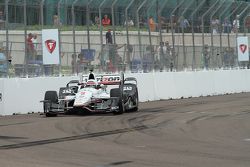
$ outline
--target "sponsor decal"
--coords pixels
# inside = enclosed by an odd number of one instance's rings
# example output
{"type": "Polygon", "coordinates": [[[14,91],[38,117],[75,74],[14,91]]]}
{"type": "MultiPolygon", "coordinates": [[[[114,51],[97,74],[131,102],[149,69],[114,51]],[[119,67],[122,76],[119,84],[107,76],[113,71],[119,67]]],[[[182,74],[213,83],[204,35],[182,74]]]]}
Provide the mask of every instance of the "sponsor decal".
{"type": "Polygon", "coordinates": [[[120,81],[120,77],[118,76],[103,76],[99,78],[97,78],[98,83],[99,82],[115,82],[120,81]]]}
{"type": "Polygon", "coordinates": [[[243,44],[241,44],[240,46],[239,44],[240,51],[244,54],[247,48],[247,45],[243,44]]]}
{"type": "Polygon", "coordinates": [[[59,42],[58,29],[43,29],[42,32],[42,48],[43,60],[43,64],[51,64],[49,65],[56,64],[60,64],[59,47],[59,42]]]}
{"type": "Polygon", "coordinates": [[[72,92],[70,89],[66,89],[62,91],[63,94],[67,94],[72,92]]]}
{"type": "Polygon", "coordinates": [[[56,41],[51,39],[45,41],[45,45],[49,53],[53,53],[54,49],[55,51],[56,45],[56,41]]]}
{"type": "Polygon", "coordinates": [[[85,92],[80,92],[81,95],[85,95],[87,93],[85,92]]]}
{"type": "Polygon", "coordinates": [[[126,86],[124,86],[123,90],[126,90],[131,91],[132,89],[132,87],[126,86]]]}
{"type": "MultiPolygon", "coordinates": [[[[104,75],[106,76],[101,75],[100,77],[99,75],[95,77],[95,78],[99,85],[100,84],[108,84],[112,85],[113,84],[119,84],[121,80],[121,77],[119,76],[111,76],[113,75],[108,76],[104,75]]],[[[84,82],[86,82],[84,83],[88,82],[88,77],[85,78],[84,76],[83,81],[84,82]]]]}
{"type": "Polygon", "coordinates": [[[249,61],[249,50],[248,45],[249,47],[248,42],[248,37],[238,37],[237,40],[237,47],[238,57],[238,61],[249,61]]]}

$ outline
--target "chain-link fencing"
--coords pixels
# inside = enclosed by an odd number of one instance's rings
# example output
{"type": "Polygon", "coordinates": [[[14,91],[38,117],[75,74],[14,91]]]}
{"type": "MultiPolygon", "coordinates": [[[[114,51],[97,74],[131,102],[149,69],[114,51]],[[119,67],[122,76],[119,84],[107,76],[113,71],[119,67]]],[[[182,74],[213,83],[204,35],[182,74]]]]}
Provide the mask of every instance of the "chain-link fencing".
{"type": "Polygon", "coordinates": [[[94,68],[97,72],[116,72],[120,71],[133,72],[176,71],[191,70],[245,68],[249,67],[249,62],[238,62],[237,55],[237,37],[249,35],[250,25],[250,7],[248,2],[221,0],[203,0],[199,1],[193,0],[189,1],[181,0],[176,1],[172,0],[60,0],[49,1],[45,0],[0,0],[0,69],[1,77],[23,77],[71,75],[83,72],[87,73],[90,68],[94,68]],[[59,32],[60,64],[48,65],[43,65],[42,36],[42,29],[58,28],[59,32]],[[111,36],[107,38],[107,33],[110,28],[111,36]]]}

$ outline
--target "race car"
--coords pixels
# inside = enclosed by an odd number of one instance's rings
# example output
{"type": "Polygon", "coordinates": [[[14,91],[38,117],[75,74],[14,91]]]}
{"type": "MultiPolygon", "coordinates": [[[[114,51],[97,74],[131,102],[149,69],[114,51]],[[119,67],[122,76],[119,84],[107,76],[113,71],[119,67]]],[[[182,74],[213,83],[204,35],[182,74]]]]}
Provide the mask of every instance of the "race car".
{"type": "Polygon", "coordinates": [[[76,80],[70,81],[66,86],[59,89],[59,99],[56,91],[46,91],[45,93],[44,100],[42,100],[44,108],[44,112],[47,117],[52,116],[57,116],[58,113],[72,113],[78,112],[82,113],[103,112],[111,112],[115,114],[121,114],[126,111],[137,111],[139,102],[138,95],[137,82],[136,78],[131,77],[124,79],[124,74],[110,74],[94,75],[92,72],[88,75],[83,75],[80,81],[76,80]]]}

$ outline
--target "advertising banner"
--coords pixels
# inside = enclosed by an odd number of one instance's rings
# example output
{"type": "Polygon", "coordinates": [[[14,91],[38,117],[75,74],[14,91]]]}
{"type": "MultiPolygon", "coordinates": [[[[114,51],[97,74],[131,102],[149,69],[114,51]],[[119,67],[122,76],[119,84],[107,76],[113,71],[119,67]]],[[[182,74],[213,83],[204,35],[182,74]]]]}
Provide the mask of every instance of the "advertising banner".
{"type": "Polygon", "coordinates": [[[238,37],[237,39],[237,43],[238,57],[238,61],[249,61],[249,50],[248,41],[248,37],[238,37]]]}
{"type": "Polygon", "coordinates": [[[42,38],[43,56],[43,64],[58,64],[60,63],[59,52],[59,42],[58,33],[58,29],[45,29],[47,30],[42,30],[42,38]]]}

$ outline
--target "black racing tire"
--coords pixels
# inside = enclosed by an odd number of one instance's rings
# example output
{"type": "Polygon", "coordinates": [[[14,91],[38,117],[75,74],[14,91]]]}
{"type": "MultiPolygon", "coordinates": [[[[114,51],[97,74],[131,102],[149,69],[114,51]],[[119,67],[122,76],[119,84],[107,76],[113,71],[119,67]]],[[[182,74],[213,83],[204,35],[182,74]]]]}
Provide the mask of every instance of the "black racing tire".
{"type": "Polygon", "coordinates": [[[131,91],[127,91],[126,94],[130,97],[126,98],[124,98],[130,100],[129,103],[133,102],[132,103],[133,107],[128,107],[128,110],[134,112],[134,111],[138,111],[139,100],[138,91],[137,85],[132,83],[128,83],[124,84],[125,88],[127,86],[132,87],[132,90],[131,91]]]}
{"type": "Polygon", "coordinates": [[[46,117],[56,117],[58,114],[55,112],[47,112],[45,113],[46,117]]]}
{"type": "Polygon", "coordinates": [[[139,101],[138,90],[136,88],[136,95],[135,100],[136,98],[135,102],[136,100],[135,104],[136,102],[136,107],[132,110],[136,112],[137,110],[138,112],[139,106],[139,101]]]}
{"type": "Polygon", "coordinates": [[[138,109],[138,97],[137,99],[137,104],[135,108],[133,108],[134,113],[135,112],[138,111],[139,107],[138,109]]]}
{"type": "Polygon", "coordinates": [[[121,94],[120,89],[121,88],[113,88],[115,89],[111,89],[110,94],[111,97],[120,97],[121,94]]]}
{"type": "Polygon", "coordinates": [[[118,97],[119,98],[118,103],[119,108],[118,111],[114,111],[113,113],[114,115],[118,115],[123,114],[125,110],[124,107],[123,101],[121,97],[121,92],[120,88],[113,88],[115,89],[111,89],[110,94],[111,97],[118,97]]]}
{"type": "Polygon", "coordinates": [[[50,110],[52,103],[56,103],[58,102],[58,98],[57,93],[56,91],[46,91],[45,93],[44,100],[50,101],[48,102],[44,102],[44,107],[43,105],[44,109],[44,112],[46,116],[47,117],[56,116],[57,114],[58,113],[50,112],[50,110]]]}
{"type": "Polygon", "coordinates": [[[121,98],[118,103],[119,109],[119,110],[112,113],[115,115],[120,115],[124,113],[125,111],[123,101],[122,103],[121,98]]]}
{"type": "Polygon", "coordinates": [[[131,97],[129,100],[131,101],[128,103],[134,103],[131,105],[137,105],[134,107],[128,107],[128,111],[133,112],[139,111],[138,110],[138,99],[136,96],[135,98],[132,102],[131,97]]]}
{"type": "Polygon", "coordinates": [[[44,113],[45,113],[49,112],[51,107],[51,103],[47,102],[44,102],[43,107],[44,113]]]}
{"type": "Polygon", "coordinates": [[[53,103],[57,103],[58,101],[58,96],[56,91],[46,91],[45,93],[44,100],[49,100],[53,103]]]}

